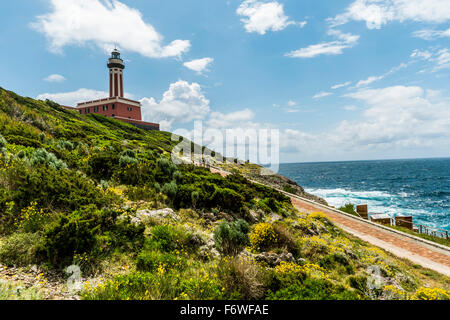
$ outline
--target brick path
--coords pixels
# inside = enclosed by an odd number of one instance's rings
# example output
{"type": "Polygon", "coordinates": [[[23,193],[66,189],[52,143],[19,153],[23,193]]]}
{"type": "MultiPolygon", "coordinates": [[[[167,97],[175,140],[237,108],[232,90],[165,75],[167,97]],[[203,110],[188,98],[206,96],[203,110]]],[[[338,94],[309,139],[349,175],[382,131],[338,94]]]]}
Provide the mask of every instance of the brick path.
{"type": "Polygon", "coordinates": [[[324,208],[296,198],[291,198],[292,203],[299,210],[303,212],[323,212],[339,227],[352,234],[372,244],[391,252],[396,255],[408,259],[413,262],[442,273],[450,277],[450,252],[427,244],[423,242],[395,233],[362,221],[357,220],[324,208]]]}

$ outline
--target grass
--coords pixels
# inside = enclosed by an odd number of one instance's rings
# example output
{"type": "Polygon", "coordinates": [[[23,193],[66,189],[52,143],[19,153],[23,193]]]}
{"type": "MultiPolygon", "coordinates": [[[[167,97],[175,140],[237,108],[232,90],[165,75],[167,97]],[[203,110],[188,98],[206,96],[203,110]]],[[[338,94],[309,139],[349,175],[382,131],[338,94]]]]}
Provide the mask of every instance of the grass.
{"type": "Polygon", "coordinates": [[[41,300],[41,294],[38,289],[33,287],[29,288],[26,288],[22,285],[18,283],[14,282],[0,280],[0,301],[3,300],[41,300]]]}
{"type": "Polygon", "coordinates": [[[393,229],[401,231],[430,241],[446,246],[450,246],[450,239],[446,239],[438,237],[420,233],[412,231],[409,229],[403,227],[388,225],[387,226],[393,229]]]}

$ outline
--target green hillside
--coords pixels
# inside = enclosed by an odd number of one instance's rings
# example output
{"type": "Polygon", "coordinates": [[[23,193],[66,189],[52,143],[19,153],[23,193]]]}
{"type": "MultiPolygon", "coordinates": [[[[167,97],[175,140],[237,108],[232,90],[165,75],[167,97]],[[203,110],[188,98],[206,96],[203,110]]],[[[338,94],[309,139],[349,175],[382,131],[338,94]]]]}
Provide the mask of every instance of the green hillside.
{"type": "Polygon", "coordinates": [[[0,299],[43,299],[80,297],[86,299],[366,299],[449,298],[450,279],[397,258],[348,235],[336,227],[322,214],[303,214],[296,211],[286,196],[271,188],[250,182],[238,173],[225,177],[192,165],[174,165],[171,160],[171,151],[175,144],[170,133],[142,130],[116,120],[92,114],[86,116],[65,109],[51,101],[37,101],[0,88],[0,281],[0,299]],[[83,287],[76,289],[67,286],[67,280],[75,271],[67,273],[69,265],[81,267],[83,287]],[[371,287],[370,273],[375,265],[383,285],[371,287]],[[27,290],[16,290],[20,286],[27,290]]]}

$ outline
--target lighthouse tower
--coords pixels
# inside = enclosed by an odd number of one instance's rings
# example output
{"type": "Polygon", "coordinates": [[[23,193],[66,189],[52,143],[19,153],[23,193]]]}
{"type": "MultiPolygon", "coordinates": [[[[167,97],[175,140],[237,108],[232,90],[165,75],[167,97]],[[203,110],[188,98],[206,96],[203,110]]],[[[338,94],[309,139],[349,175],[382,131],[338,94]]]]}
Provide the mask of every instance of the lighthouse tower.
{"type": "Polygon", "coordinates": [[[66,107],[71,110],[75,109],[81,114],[87,115],[92,113],[114,118],[121,121],[126,122],[140,128],[147,130],[159,130],[160,128],[159,124],[142,121],[141,102],[128,99],[124,97],[124,85],[123,72],[125,66],[119,52],[116,48],[111,54],[107,66],[109,70],[109,81],[110,89],[109,98],[83,102],[78,103],[76,108],[66,107]]]}
{"type": "Polygon", "coordinates": [[[116,49],[111,53],[111,56],[108,61],[107,65],[109,69],[110,81],[110,96],[111,98],[115,97],[119,97],[124,98],[123,79],[123,71],[125,67],[124,63],[120,56],[120,52],[116,49]]]}

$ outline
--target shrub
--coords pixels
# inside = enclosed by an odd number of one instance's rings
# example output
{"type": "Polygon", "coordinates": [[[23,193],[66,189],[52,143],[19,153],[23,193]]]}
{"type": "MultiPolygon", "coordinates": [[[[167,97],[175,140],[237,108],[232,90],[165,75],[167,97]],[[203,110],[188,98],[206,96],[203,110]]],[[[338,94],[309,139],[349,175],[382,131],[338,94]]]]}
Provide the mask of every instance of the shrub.
{"type": "Polygon", "coordinates": [[[92,153],[90,157],[89,157],[87,169],[87,174],[92,177],[98,181],[103,180],[110,180],[113,175],[118,169],[119,157],[116,152],[112,152],[107,150],[104,151],[92,153]]]}
{"type": "Polygon", "coordinates": [[[159,225],[161,226],[156,226],[151,229],[151,235],[152,233],[151,241],[147,243],[147,247],[152,248],[166,252],[171,252],[177,249],[183,249],[189,242],[192,237],[192,234],[185,232],[185,231],[172,226],[166,225],[159,225]]]}
{"type": "Polygon", "coordinates": [[[33,154],[31,158],[31,164],[34,165],[38,165],[40,164],[49,166],[58,170],[65,169],[67,169],[67,164],[63,161],[59,159],[52,153],[51,153],[44,149],[41,148],[36,150],[33,154]]]}
{"type": "Polygon", "coordinates": [[[0,149],[3,148],[5,148],[7,144],[7,142],[5,138],[0,134],[0,149]]]}
{"type": "Polygon", "coordinates": [[[168,159],[164,158],[160,158],[157,162],[157,169],[156,167],[157,174],[156,172],[157,180],[160,182],[170,181],[172,179],[173,175],[173,174],[176,170],[176,166],[168,159]]]}
{"type": "Polygon", "coordinates": [[[248,223],[241,219],[231,223],[223,222],[215,229],[214,234],[214,239],[217,250],[223,254],[228,255],[235,255],[242,251],[244,247],[250,244],[248,233],[250,228],[248,223]]]}
{"type": "Polygon", "coordinates": [[[23,161],[14,161],[5,173],[9,190],[8,193],[9,201],[14,201],[18,211],[26,207],[32,202],[37,202],[43,208],[48,208],[72,211],[84,205],[90,204],[94,204],[98,207],[102,207],[117,200],[101,191],[94,182],[81,174],[72,170],[58,170],[52,167],[40,165],[32,168],[23,165],[23,161]]]}
{"type": "Polygon", "coordinates": [[[175,171],[173,174],[173,178],[176,183],[180,183],[182,182],[183,176],[181,172],[179,171],[175,171]]]}
{"type": "Polygon", "coordinates": [[[164,268],[160,267],[157,272],[151,273],[135,272],[128,275],[119,275],[110,280],[105,280],[97,285],[86,284],[82,293],[81,297],[86,300],[171,300],[177,297],[180,291],[177,285],[178,279],[172,275],[166,273],[164,268]]]}
{"type": "Polygon", "coordinates": [[[165,184],[162,189],[162,193],[168,196],[170,200],[171,199],[174,199],[177,193],[177,185],[175,181],[171,181],[173,182],[167,183],[165,184]]]}
{"type": "Polygon", "coordinates": [[[157,251],[151,251],[143,250],[138,256],[136,260],[136,265],[138,270],[141,271],[152,272],[157,271],[158,267],[163,266],[167,269],[175,269],[181,271],[186,268],[187,264],[186,259],[177,254],[171,253],[165,253],[157,251]]]}
{"type": "Polygon", "coordinates": [[[27,301],[34,300],[41,300],[42,298],[40,293],[38,289],[34,287],[27,288],[23,288],[23,286],[18,285],[17,282],[0,281],[0,301],[11,300],[23,300],[27,301]]]}
{"type": "Polygon", "coordinates": [[[59,216],[57,220],[46,228],[44,235],[45,239],[43,244],[42,249],[46,254],[48,261],[55,266],[62,266],[71,262],[74,254],[89,252],[93,247],[95,243],[95,235],[98,230],[98,226],[95,224],[94,219],[86,220],[75,214],[68,216],[59,216]]]}
{"type": "Polygon", "coordinates": [[[269,292],[269,293],[267,298],[271,300],[358,300],[357,294],[339,285],[334,285],[331,281],[324,279],[307,278],[300,284],[292,284],[275,292],[269,292]]]}
{"type": "Polygon", "coordinates": [[[39,258],[37,254],[38,247],[42,245],[43,239],[40,233],[15,233],[10,236],[4,239],[0,243],[0,261],[8,266],[24,267],[38,262],[39,258]]]}
{"type": "Polygon", "coordinates": [[[299,246],[298,242],[291,233],[289,229],[285,226],[278,224],[274,224],[276,225],[273,225],[275,232],[277,236],[275,237],[278,239],[277,244],[280,248],[284,248],[289,252],[296,256],[299,254],[299,246]]]}
{"type": "Polygon", "coordinates": [[[329,269],[335,269],[338,271],[342,271],[348,274],[352,274],[354,273],[354,269],[352,265],[349,261],[344,254],[336,252],[323,257],[319,262],[319,265],[324,268],[329,269]]]}
{"type": "Polygon", "coordinates": [[[216,300],[223,299],[222,287],[218,280],[214,277],[210,277],[208,274],[204,273],[192,278],[184,279],[180,281],[180,287],[181,293],[177,299],[194,300],[216,300]]]}
{"type": "MultiPolygon", "coordinates": [[[[72,142],[65,140],[59,140],[57,144],[57,147],[61,149],[64,149],[70,151],[74,150],[74,144],[72,142]]],[[[45,133],[43,139],[41,135],[39,136],[42,143],[45,139],[45,133]]]]}
{"type": "Polygon", "coordinates": [[[139,161],[135,158],[131,157],[127,155],[122,155],[119,159],[119,163],[120,167],[124,168],[125,167],[134,165],[138,163],[139,161]]]}
{"type": "Polygon", "coordinates": [[[260,252],[268,250],[276,246],[278,240],[277,235],[274,228],[272,224],[266,223],[260,223],[255,225],[250,235],[251,249],[255,252],[260,252]]]}
{"type": "Polygon", "coordinates": [[[25,232],[34,233],[41,230],[50,217],[50,214],[43,211],[43,209],[37,209],[37,202],[33,202],[27,207],[22,209],[20,214],[16,221],[16,226],[25,232]]]}
{"type": "Polygon", "coordinates": [[[338,210],[357,216],[359,216],[355,210],[355,206],[353,204],[349,203],[348,203],[338,209],[338,210]]]}
{"type": "Polygon", "coordinates": [[[287,184],[283,186],[283,191],[288,192],[286,193],[296,194],[296,192],[297,192],[295,188],[288,184],[287,184]]]}
{"type": "Polygon", "coordinates": [[[217,268],[217,274],[222,283],[228,298],[233,299],[237,299],[254,300],[263,298],[265,293],[265,275],[263,269],[256,263],[248,258],[238,257],[232,258],[225,258],[220,261],[217,268]]]}
{"type": "Polygon", "coordinates": [[[224,189],[220,188],[216,188],[214,195],[213,193],[213,198],[214,204],[218,207],[222,208],[224,210],[234,212],[240,212],[244,205],[245,200],[243,196],[239,194],[235,191],[231,189],[225,188],[224,189]]]}
{"type": "Polygon", "coordinates": [[[437,288],[430,288],[420,287],[415,293],[412,297],[413,300],[450,300],[450,292],[443,289],[437,288]]]}

